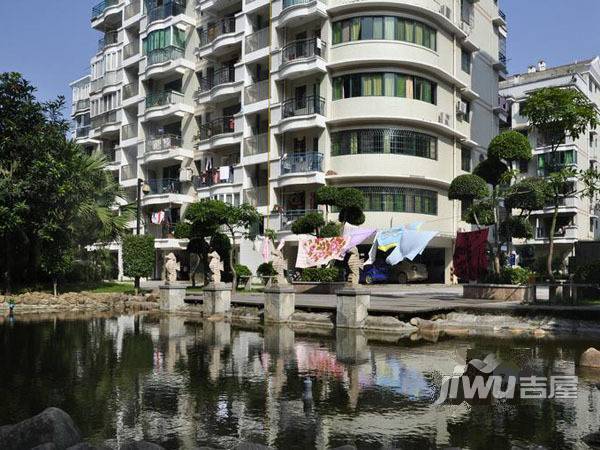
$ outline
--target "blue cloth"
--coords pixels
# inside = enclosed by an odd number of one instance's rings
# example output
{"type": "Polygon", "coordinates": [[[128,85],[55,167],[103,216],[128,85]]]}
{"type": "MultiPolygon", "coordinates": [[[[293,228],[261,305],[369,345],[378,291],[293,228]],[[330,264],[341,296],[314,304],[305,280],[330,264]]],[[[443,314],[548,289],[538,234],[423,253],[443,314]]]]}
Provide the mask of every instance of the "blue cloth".
{"type": "Polygon", "coordinates": [[[396,265],[405,259],[412,260],[423,252],[429,243],[439,232],[429,231],[422,232],[408,229],[403,232],[401,238],[400,242],[386,260],[387,263],[391,265],[396,265]]]}

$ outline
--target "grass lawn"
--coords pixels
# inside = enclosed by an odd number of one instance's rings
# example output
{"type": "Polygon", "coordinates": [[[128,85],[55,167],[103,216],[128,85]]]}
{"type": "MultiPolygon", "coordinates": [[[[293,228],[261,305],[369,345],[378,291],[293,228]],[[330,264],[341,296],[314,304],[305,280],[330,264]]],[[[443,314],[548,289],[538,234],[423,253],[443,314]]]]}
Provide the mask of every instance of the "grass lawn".
{"type": "MultiPolygon", "coordinates": [[[[87,283],[59,283],[58,288],[58,293],[60,294],[70,292],[80,292],[84,291],[94,293],[117,293],[134,294],[134,285],[130,282],[107,282],[87,283]]],[[[37,291],[38,292],[53,293],[53,289],[51,285],[37,285],[37,286],[20,287],[14,294],[18,295],[27,292],[37,291]]]]}

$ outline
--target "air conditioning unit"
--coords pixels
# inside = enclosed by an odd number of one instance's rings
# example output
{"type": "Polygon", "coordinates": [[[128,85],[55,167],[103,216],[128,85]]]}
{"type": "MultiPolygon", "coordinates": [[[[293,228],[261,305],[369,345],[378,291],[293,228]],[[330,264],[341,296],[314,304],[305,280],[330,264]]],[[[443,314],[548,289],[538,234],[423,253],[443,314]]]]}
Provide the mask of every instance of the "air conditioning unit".
{"type": "Polygon", "coordinates": [[[457,114],[463,116],[467,116],[468,112],[468,107],[467,103],[461,100],[460,99],[457,103],[457,114]]]}

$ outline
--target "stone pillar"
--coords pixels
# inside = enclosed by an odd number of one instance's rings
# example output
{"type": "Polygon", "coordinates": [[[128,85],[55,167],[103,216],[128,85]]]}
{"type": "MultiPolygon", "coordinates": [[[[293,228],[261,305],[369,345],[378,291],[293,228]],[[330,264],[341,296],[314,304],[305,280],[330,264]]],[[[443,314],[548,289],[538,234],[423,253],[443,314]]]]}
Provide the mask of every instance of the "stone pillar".
{"type": "Polygon", "coordinates": [[[265,296],[265,308],[264,317],[266,322],[273,322],[277,323],[290,321],[295,310],[295,289],[291,286],[274,286],[264,290],[265,296]]]}
{"type": "Polygon", "coordinates": [[[341,362],[349,364],[362,364],[368,361],[370,355],[366,337],[363,331],[358,329],[338,328],[336,331],[336,359],[341,362]]]}
{"type": "Polygon", "coordinates": [[[231,285],[223,283],[209,283],[204,289],[203,310],[204,316],[220,315],[229,314],[231,307],[231,285]]]}
{"type": "Polygon", "coordinates": [[[159,287],[160,293],[160,310],[167,312],[175,312],[183,308],[185,305],[184,298],[185,300],[187,285],[178,284],[172,285],[164,285],[159,287]]]}
{"type": "Polygon", "coordinates": [[[362,288],[350,287],[339,290],[336,294],[337,299],[336,327],[345,328],[362,328],[365,324],[368,314],[368,309],[370,306],[370,291],[362,288]]]}

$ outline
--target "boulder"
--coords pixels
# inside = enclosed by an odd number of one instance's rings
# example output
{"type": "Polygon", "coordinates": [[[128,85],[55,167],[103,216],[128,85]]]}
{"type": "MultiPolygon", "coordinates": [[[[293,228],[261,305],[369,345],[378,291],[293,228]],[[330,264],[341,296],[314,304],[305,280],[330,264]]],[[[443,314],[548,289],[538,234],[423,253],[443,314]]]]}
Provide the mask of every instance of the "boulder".
{"type": "Polygon", "coordinates": [[[582,355],[580,359],[579,365],[583,367],[600,368],[600,351],[594,348],[590,348],[585,351],[582,355]]]}
{"type": "Polygon", "coordinates": [[[153,443],[145,441],[137,441],[135,442],[131,442],[121,447],[121,450],[164,450],[163,447],[153,443]]]}
{"type": "Polygon", "coordinates": [[[23,421],[10,427],[2,427],[0,434],[0,448],[4,450],[15,450],[28,449],[52,442],[57,450],[63,450],[76,444],[81,442],[81,435],[70,416],[62,410],[57,408],[48,408],[41,413],[33,417],[23,421]]]}

